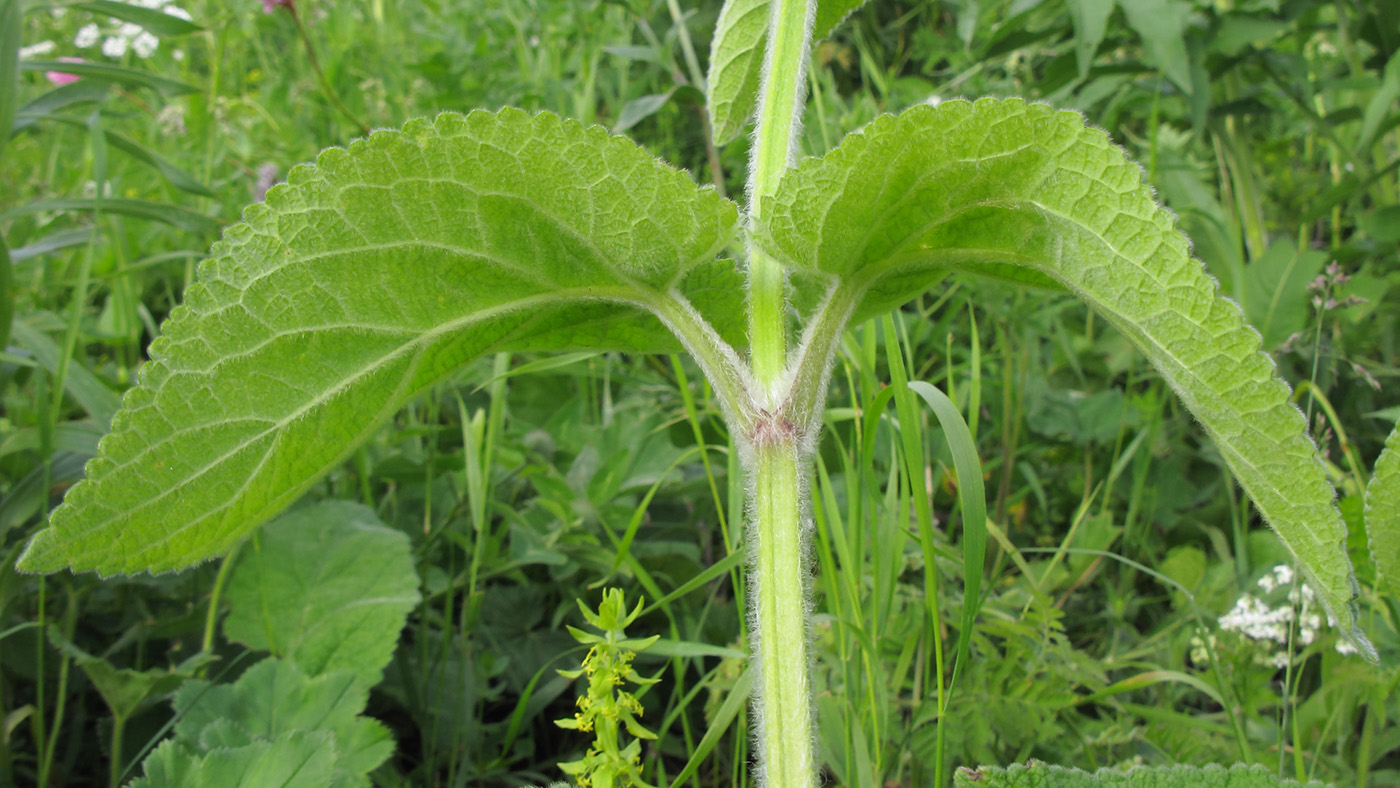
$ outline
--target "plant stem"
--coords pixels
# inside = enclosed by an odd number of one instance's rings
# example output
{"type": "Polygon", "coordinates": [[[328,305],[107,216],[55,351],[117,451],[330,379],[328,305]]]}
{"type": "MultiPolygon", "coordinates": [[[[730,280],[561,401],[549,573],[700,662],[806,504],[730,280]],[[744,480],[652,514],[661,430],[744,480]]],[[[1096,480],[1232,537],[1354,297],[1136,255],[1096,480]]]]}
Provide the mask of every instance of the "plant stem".
{"type": "MultiPolygon", "coordinates": [[[[758,733],[758,784],[767,788],[812,788],[817,784],[810,690],[806,612],[807,582],[803,521],[806,513],[803,479],[809,457],[803,447],[821,423],[807,412],[795,412],[790,395],[796,390],[787,372],[787,309],[784,273],[778,262],[751,245],[748,251],[748,312],[756,417],[750,425],[737,425],[749,482],[752,539],[755,553],[753,608],[760,675],[754,715],[758,733]]],[[[763,221],[761,201],[773,193],[794,160],[802,111],[805,105],[805,78],[816,0],[774,0],[757,111],[758,121],[748,185],[748,217],[751,225],[763,221]]],[[[816,377],[824,382],[830,351],[818,362],[823,368],[816,377]]]]}
{"type": "MultiPolygon", "coordinates": [[[[205,653],[212,653],[212,643],[218,619],[218,607],[222,591],[242,545],[241,540],[233,546],[224,558],[216,575],[214,583],[210,593],[209,603],[206,615],[205,627],[201,643],[201,650],[205,653]]],[[[204,668],[200,667],[200,673],[204,673],[204,668]]]]}
{"type": "Polygon", "coordinates": [[[807,573],[805,565],[801,517],[802,507],[799,463],[808,459],[800,454],[794,435],[774,435],[774,440],[755,446],[751,472],[754,477],[752,511],[756,524],[756,563],[754,576],[760,680],[757,696],[760,757],[760,784],[772,788],[808,788],[815,785],[815,768],[812,747],[812,724],[805,605],[807,573]]]}
{"type": "Polygon", "coordinates": [[[109,788],[119,788],[122,771],[122,760],[121,756],[123,744],[123,736],[126,717],[113,714],[113,728],[111,736],[111,755],[109,771],[109,788]]]}
{"type": "MultiPolygon", "coordinates": [[[[816,3],[811,0],[777,0],[773,4],[758,107],[758,122],[748,188],[748,214],[751,222],[761,221],[761,199],[772,194],[795,157],[800,120],[805,103],[805,72],[816,3]]],[[[786,307],[783,271],[777,262],[751,246],[749,252],[749,305],[751,353],[754,373],[759,383],[770,393],[782,377],[786,359],[786,307]]]]}
{"type": "Polygon", "coordinates": [[[371,127],[359,119],[341,100],[328,81],[322,69],[306,28],[295,3],[290,3],[285,6],[290,13],[295,23],[298,35],[302,41],[311,66],[323,93],[336,109],[367,135],[371,132],[371,127]]]}

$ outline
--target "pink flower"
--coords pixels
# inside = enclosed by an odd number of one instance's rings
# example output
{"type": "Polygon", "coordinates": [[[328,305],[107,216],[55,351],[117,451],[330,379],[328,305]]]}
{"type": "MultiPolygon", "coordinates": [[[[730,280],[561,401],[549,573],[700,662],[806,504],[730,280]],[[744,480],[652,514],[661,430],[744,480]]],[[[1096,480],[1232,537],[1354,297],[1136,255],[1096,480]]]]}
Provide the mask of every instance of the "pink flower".
{"type": "Polygon", "coordinates": [[[261,0],[264,7],[264,12],[269,14],[279,7],[285,7],[291,10],[293,5],[293,0],[261,0]]]}
{"type": "MultiPolygon", "coordinates": [[[[45,73],[48,81],[55,85],[60,86],[67,85],[77,81],[81,78],[77,75],[62,72],[50,71],[45,73]]],[[[69,57],[58,57],[57,59],[62,62],[81,63],[85,62],[81,58],[69,57]]]]}

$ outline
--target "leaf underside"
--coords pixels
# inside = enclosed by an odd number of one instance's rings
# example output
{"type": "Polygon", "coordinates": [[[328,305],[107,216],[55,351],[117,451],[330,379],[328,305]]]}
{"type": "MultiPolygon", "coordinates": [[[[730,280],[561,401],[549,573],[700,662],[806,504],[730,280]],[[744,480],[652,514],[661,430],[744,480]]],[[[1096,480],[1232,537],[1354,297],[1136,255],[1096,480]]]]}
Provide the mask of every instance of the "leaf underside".
{"type": "MultiPolygon", "coordinates": [[[[1297,781],[1277,777],[1262,766],[1239,764],[1228,767],[1213,765],[1201,767],[1183,765],[1159,767],[1136,767],[1125,772],[1103,769],[1093,773],[1081,770],[1032,762],[1024,766],[1018,764],[1006,768],[980,767],[975,770],[960,767],[955,774],[954,788],[1288,788],[1301,786],[1297,781]]],[[[1325,788],[1321,782],[1309,782],[1308,787],[1325,788]]]]}
{"type": "Polygon", "coordinates": [[[1365,520],[1370,552],[1376,568],[1376,587],[1381,594],[1400,595],[1400,422],[1388,437],[1384,449],[1376,462],[1373,475],[1366,489],[1365,502],[1365,520]]]}
{"type": "Polygon", "coordinates": [[[1356,584],[1344,545],[1346,530],[1302,415],[1290,401],[1290,390],[1260,346],[1259,334],[1244,323],[1239,307],[1219,294],[1217,283],[1194,258],[1171,213],[1156,203],[1137,166],[1100,130],[1088,128],[1080,115],[1018,100],[954,101],[879,118],[822,159],[808,159],[786,178],[761,213],[768,219],[755,240],[788,267],[799,289],[844,288],[860,297],[853,320],[910,298],[947,271],[964,271],[1039,284],[1049,279],[1076,293],[1137,345],[1203,425],[1238,480],[1291,551],[1340,627],[1370,654],[1375,653],[1355,625],[1356,584]]]}
{"type": "Polygon", "coordinates": [[[727,337],[742,335],[742,292],[733,287],[734,269],[713,259],[736,230],[737,208],[628,141],[556,116],[505,110],[424,119],[321,154],[314,166],[297,167],[215,245],[184,305],[173,311],[96,457],[19,561],[22,571],[95,570],[101,574],[176,570],[218,554],[294,500],[416,394],[488,351],[578,348],[670,353],[680,346],[648,308],[686,298],[727,337]]]}

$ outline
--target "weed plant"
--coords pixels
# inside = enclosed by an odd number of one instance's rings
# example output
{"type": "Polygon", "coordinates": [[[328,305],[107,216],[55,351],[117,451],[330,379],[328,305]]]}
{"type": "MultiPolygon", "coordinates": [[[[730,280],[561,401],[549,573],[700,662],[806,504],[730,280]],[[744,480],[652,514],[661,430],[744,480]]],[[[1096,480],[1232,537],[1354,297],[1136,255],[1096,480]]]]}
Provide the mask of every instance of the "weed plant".
{"type": "MultiPolygon", "coordinates": [[[[1400,781],[1395,588],[1368,555],[1364,495],[1397,411],[1397,178],[1400,21],[1385,3],[1074,2],[871,5],[813,50],[799,152],[819,156],[881,113],[962,96],[1020,96],[1080,110],[1127,148],[1291,382],[1335,487],[1361,592],[1359,622],[1381,651],[1380,668],[1337,649],[1346,643],[1300,608],[1259,639],[1232,628],[1245,594],[1286,608],[1277,568],[1294,566],[1185,409],[1125,338],[1073,297],[951,278],[893,314],[841,334],[812,471],[812,686],[816,759],[829,783],[930,786],[959,766],[1040,761],[1082,767],[1249,762],[1294,779],[1377,787],[1400,781]],[[961,634],[966,578],[957,496],[968,487],[936,419],[910,403],[885,409],[890,382],[932,381],[962,413],[985,476],[989,546],[978,620],[965,634],[970,655],[954,683],[934,652],[961,634]]],[[[0,358],[0,532],[8,559],[0,563],[0,784],[126,784],[161,741],[191,742],[195,681],[234,693],[279,670],[305,683],[333,681],[268,661],[297,659],[295,646],[235,625],[256,585],[244,569],[284,520],[224,561],[175,574],[121,578],[18,575],[14,559],[74,482],[211,242],[292,165],[357,135],[419,115],[513,104],[624,130],[653,153],[730,195],[743,195],[747,138],[722,147],[705,130],[700,91],[719,5],[502,3],[299,3],[324,79],[314,73],[293,19],[255,4],[180,3],[199,30],[163,33],[147,58],[133,44],[115,58],[73,43],[87,26],[121,30],[101,9],[1,2],[0,51],[54,42],[26,62],[74,56],[171,82],[87,71],[58,105],[45,68],[22,68],[0,109],[17,130],[0,151],[0,232],[11,261],[2,303],[9,338],[0,358]]],[[[748,716],[744,496],[739,452],[715,392],[689,357],[578,352],[565,355],[502,354],[477,362],[408,405],[308,492],[303,517],[325,499],[360,501],[365,510],[335,516],[405,535],[421,596],[378,674],[352,680],[361,708],[338,708],[340,725],[393,736],[392,756],[367,776],[377,785],[548,784],[587,753],[589,738],[557,728],[583,687],[558,674],[585,656],[564,628],[610,584],[651,601],[628,631],[661,638],[635,658],[638,672],[661,680],[637,698],[654,741],[640,747],[641,772],[652,785],[750,785],[754,751],[748,716]]]]}

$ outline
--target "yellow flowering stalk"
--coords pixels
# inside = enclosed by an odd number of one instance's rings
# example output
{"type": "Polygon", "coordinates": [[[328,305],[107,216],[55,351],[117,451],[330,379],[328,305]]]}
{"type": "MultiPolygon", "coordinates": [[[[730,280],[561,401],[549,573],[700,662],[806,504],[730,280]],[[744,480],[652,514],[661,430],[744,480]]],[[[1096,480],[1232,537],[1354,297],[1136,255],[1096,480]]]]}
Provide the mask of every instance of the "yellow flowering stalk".
{"type": "Polygon", "coordinates": [[[555,721],[559,727],[594,733],[594,743],[582,759],[559,764],[560,768],[574,779],[580,788],[650,788],[640,777],[640,748],[642,739],[656,739],[655,734],[643,727],[637,718],[644,710],[633,693],[620,688],[629,683],[644,687],[658,682],[641,676],[631,667],[635,654],[651,646],[659,636],[637,640],[627,639],[624,629],[642,613],[642,601],[628,614],[621,589],[606,589],[596,614],[579,600],[579,607],[589,624],[604,633],[600,636],[570,626],[569,630],[576,640],[591,647],[579,670],[559,671],[560,675],[570,679],[587,676],[588,690],[577,699],[579,710],[573,717],[555,721]],[[632,738],[625,746],[621,745],[619,723],[632,738]]]}

